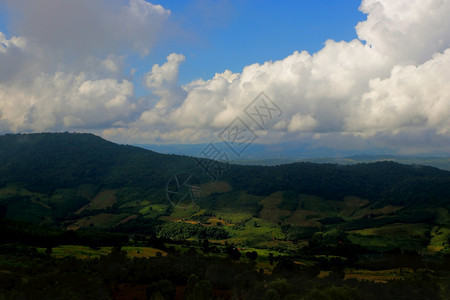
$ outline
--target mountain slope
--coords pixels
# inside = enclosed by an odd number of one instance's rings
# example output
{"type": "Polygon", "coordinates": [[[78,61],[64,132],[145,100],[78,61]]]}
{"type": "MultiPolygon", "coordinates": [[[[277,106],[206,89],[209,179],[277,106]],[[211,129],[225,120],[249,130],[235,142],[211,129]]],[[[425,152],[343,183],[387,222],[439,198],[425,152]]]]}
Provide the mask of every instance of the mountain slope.
{"type": "MultiPolygon", "coordinates": [[[[278,210],[276,220],[284,218],[292,223],[299,219],[311,219],[312,212],[331,208],[330,203],[343,211],[351,209],[343,204],[349,196],[365,199],[371,206],[371,210],[386,208],[394,213],[399,207],[415,209],[437,207],[450,208],[450,172],[428,167],[387,162],[350,165],[299,163],[271,167],[231,165],[219,180],[219,184],[214,185],[192,157],[162,154],[132,146],[114,144],[91,134],[59,133],[44,133],[40,134],[21,134],[0,136],[0,188],[0,199],[10,214],[25,220],[29,214],[35,216],[34,220],[69,218],[74,219],[96,215],[107,226],[128,217],[141,215],[159,217],[168,203],[165,190],[170,177],[180,173],[192,173],[210,188],[198,202],[199,206],[217,211],[227,211],[243,212],[258,215],[264,206],[260,202],[264,197],[278,193],[277,203],[262,211],[265,216],[278,210]],[[308,213],[302,208],[304,195],[315,195],[308,213]],[[14,185],[16,191],[7,190],[14,185]]],[[[350,216],[344,213],[339,214],[331,213],[324,217],[350,216]]],[[[89,224],[84,218],[82,223],[89,224]]]]}
{"type": "Polygon", "coordinates": [[[167,176],[179,169],[192,166],[193,161],[184,157],[171,155],[164,155],[137,147],[114,144],[91,134],[63,133],[43,133],[41,134],[29,134],[7,135],[0,137],[0,181],[2,185],[15,183],[23,185],[29,189],[35,191],[50,193],[59,188],[66,188],[75,187],[83,183],[93,184],[111,188],[122,186],[128,186],[159,187],[167,181],[167,176]]]}

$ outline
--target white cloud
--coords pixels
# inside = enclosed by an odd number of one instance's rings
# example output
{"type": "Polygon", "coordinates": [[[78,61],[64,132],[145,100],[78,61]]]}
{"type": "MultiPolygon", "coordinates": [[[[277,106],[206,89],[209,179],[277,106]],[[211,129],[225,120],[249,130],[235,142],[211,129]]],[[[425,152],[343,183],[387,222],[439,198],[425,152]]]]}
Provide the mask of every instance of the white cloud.
{"type": "Polygon", "coordinates": [[[145,55],[154,45],[163,24],[171,12],[158,5],[154,5],[144,0],[114,1],[100,0],[39,0],[33,1],[17,0],[11,1],[7,0],[7,6],[10,11],[12,23],[10,28],[19,35],[9,38],[0,32],[0,130],[4,132],[62,130],[72,130],[77,129],[92,130],[125,124],[134,118],[136,113],[143,104],[135,99],[133,85],[125,73],[125,63],[126,55],[133,52],[145,55]]]}
{"type": "Polygon", "coordinates": [[[144,85],[152,94],[139,100],[134,98],[133,85],[125,74],[125,53],[130,50],[145,55],[155,43],[170,12],[162,7],[140,0],[121,1],[91,0],[64,1],[50,0],[8,0],[9,7],[18,12],[27,12],[22,18],[15,18],[12,27],[19,35],[8,39],[0,33],[0,107],[2,131],[38,130],[77,128],[93,129],[104,128],[103,134],[118,141],[147,143],[158,142],[209,142],[238,115],[253,129],[258,127],[244,115],[244,108],[263,90],[283,111],[282,116],[270,125],[267,132],[258,130],[259,142],[274,142],[282,140],[307,140],[316,144],[339,148],[392,147],[404,152],[436,151],[448,148],[441,142],[450,140],[450,93],[448,82],[450,75],[450,0],[363,0],[360,9],[367,14],[367,20],[356,25],[357,39],[348,42],[328,40],[318,53],[296,52],[281,60],[246,66],[239,74],[227,70],[207,80],[199,79],[182,86],[178,83],[179,69],[185,59],[182,54],[171,53],[164,64],[154,66],[144,77],[144,85]]]}
{"type": "Polygon", "coordinates": [[[162,109],[180,104],[185,96],[184,91],[178,86],[178,72],[180,64],[185,60],[184,55],[172,53],[167,58],[167,62],[162,65],[155,64],[150,72],[146,74],[144,84],[151,90],[153,94],[160,97],[160,101],[155,105],[156,109],[162,109]]]}
{"type": "Polygon", "coordinates": [[[366,41],[370,45],[377,51],[385,56],[390,60],[398,64],[411,63],[422,63],[429,59],[436,52],[440,52],[449,47],[450,47],[450,19],[447,17],[450,10],[450,2],[446,0],[403,0],[399,1],[379,0],[363,0],[360,8],[362,12],[368,14],[367,20],[359,23],[356,27],[359,38],[366,41]]]}
{"type": "MultiPolygon", "coordinates": [[[[359,39],[348,42],[328,40],[322,50],[312,55],[306,52],[296,52],[282,60],[250,65],[244,68],[241,73],[223,72],[208,80],[198,80],[182,87],[187,95],[180,99],[180,87],[171,80],[171,89],[165,89],[160,101],[177,94],[177,101],[165,101],[165,111],[160,111],[159,105],[144,112],[142,116],[159,118],[160,138],[166,137],[168,142],[177,142],[179,134],[198,130],[196,135],[183,137],[191,142],[208,141],[237,116],[243,116],[244,109],[261,91],[265,91],[285,112],[259,142],[272,142],[281,139],[297,139],[307,133],[316,134],[310,139],[318,143],[340,139],[353,141],[349,144],[341,143],[343,147],[352,145],[359,148],[368,143],[360,141],[373,138],[373,144],[387,146],[394,136],[401,136],[403,140],[417,140],[420,148],[421,134],[449,137],[449,117],[450,97],[448,81],[450,77],[450,20],[450,0],[400,0],[396,1],[382,0],[363,0],[361,10],[368,15],[367,20],[359,23],[356,27],[359,39]]],[[[153,70],[168,68],[170,74],[177,74],[178,62],[169,56],[166,64],[153,70]]],[[[151,84],[154,91],[163,86],[168,86],[164,81],[155,79],[151,84]]],[[[443,146],[432,139],[433,145],[427,145],[428,149],[437,149],[443,146]]],[[[137,122],[129,126],[139,128],[143,123],[137,122]]],[[[138,130],[133,133],[139,138],[138,130]]]]}
{"type": "Polygon", "coordinates": [[[134,93],[132,83],[126,80],[120,81],[113,79],[89,80],[85,74],[69,75],[62,73],[57,73],[51,76],[44,74],[36,78],[31,86],[24,90],[20,90],[17,86],[0,85],[0,109],[2,117],[12,131],[43,131],[52,128],[61,130],[69,128],[96,128],[104,126],[110,126],[116,122],[127,119],[136,108],[132,101],[134,93]]]}
{"type": "Polygon", "coordinates": [[[360,101],[346,122],[348,130],[352,130],[363,133],[372,134],[381,131],[394,131],[408,128],[412,130],[433,129],[440,134],[445,135],[450,133],[450,86],[448,82],[450,75],[450,48],[443,53],[439,53],[422,65],[395,66],[389,77],[384,79],[378,78],[370,80],[370,90],[362,95],[360,101]]]}

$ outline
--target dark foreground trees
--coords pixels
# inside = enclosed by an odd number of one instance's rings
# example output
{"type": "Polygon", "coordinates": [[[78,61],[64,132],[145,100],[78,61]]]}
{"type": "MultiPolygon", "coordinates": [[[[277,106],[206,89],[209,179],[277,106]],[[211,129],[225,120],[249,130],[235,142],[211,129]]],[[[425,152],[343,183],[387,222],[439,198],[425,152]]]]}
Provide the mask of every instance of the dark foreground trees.
{"type": "Polygon", "coordinates": [[[255,299],[370,299],[448,299],[450,275],[444,267],[434,270],[420,269],[398,280],[392,280],[387,283],[379,283],[350,280],[345,280],[339,270],[334,270],[327,276],[318,276],[320,271],[318,267],[301,265],[288,258],[278,259],[274,263],[275,267],[272,274],[265,274],[256,271],[254,265],[243,259],[239,261],[210,255],[206,256],[192,252],[184,254],[172,251],[167,257],[139,258],[130,258],[117,246],[111,253],[98,259],[82,260],[71,258],[55,259],[49,255],[37,253],[32,247],[22,246],[10,246],[7,250],[3,245],[0,249],[0,299],[114,299],[117,287],[124,284],[144,286],[147,299],[173,299],[178,296],[186,299],[255,299]]]}

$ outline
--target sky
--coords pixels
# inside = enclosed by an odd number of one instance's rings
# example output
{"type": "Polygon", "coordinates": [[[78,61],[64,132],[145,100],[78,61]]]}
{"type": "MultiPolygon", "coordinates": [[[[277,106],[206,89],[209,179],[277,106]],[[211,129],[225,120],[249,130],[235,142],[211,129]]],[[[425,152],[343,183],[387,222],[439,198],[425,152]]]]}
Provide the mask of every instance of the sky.
{"type": "Polygon", "coordinates": [[[155,1],[133,0],[0,0],[0,133],[61,132],[91,132],[114,142],[133,144],[189,144],[221,142],[239,156],[251,142],[277,147],[307,146],[310,150],[326,148],[336,152],[368,153],[375,150],[385,153],[417,155],[450,154],[450,0],[341,0],[260,1],[252,0],[229,1],[225,0],[155,1]]]}

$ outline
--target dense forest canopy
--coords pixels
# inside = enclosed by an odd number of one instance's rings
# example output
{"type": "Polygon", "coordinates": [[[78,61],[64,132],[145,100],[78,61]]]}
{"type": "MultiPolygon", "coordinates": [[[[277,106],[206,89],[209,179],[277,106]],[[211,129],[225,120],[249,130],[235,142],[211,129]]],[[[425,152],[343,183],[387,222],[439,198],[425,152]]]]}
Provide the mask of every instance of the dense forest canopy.
{"type": "MultiPolygon", "coordinates": [[[[94,184],[104,188],[114,188],[126,186],[145,188],[164,188],[170,177],[181,172],[197,172],[201,176],[197,161],[189,157],[174,155],[166,155],[132,146],[114,144],[91,134],[61,133],[4,135],[0,137],[0,184],[5,185],[15,183],[22,184],[30,190],[50,193],[59,188],[69,188],[85,184],[94,184]]],[[[450,172],[431,167],[414,165],[403,165],[392,162],[376,162],[378,163],[350,165],[299,163],[268,167],[231,165],[221,178],[231,184],[235,190],[245,190],[254,195],[268,195],[278,190],[293,190],[298,193],[313,194],[331,200],[340,200],[347,195],[354,195],[374,201],[381,201],[392,204],[425,203],[432,200],[447,204],[450,200],[450,172]]]]}

